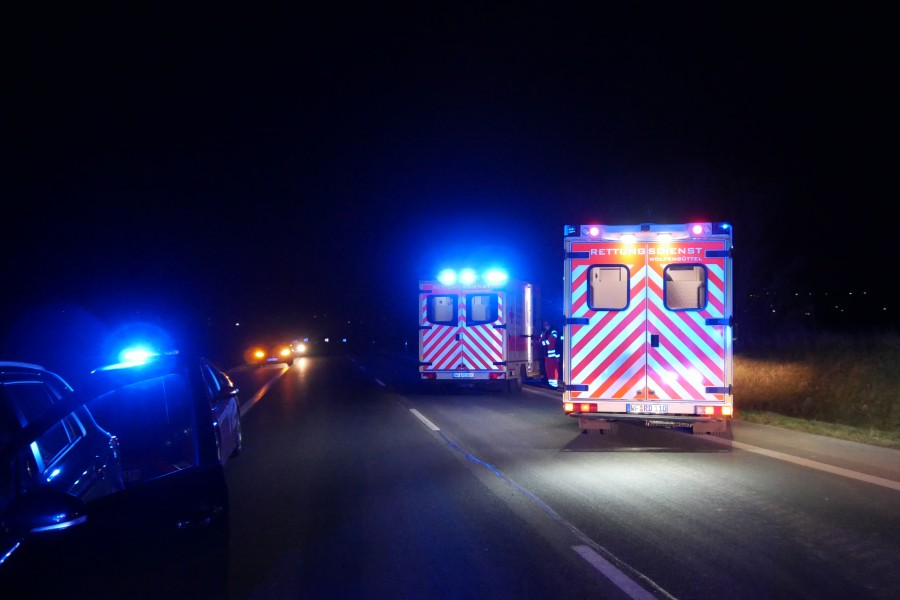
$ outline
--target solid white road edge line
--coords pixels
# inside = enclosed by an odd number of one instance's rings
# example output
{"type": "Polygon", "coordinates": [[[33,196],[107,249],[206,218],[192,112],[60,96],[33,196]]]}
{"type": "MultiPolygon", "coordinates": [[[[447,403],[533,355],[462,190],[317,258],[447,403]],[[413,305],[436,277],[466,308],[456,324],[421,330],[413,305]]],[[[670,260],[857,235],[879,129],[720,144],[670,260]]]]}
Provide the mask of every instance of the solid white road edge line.
{"type": "Polygon", "coordinates": [[[571,548],[631,598],[635,600],[655,600],[655,597],[644,589],[624,573],[588,546],[584,545],[576,545],[571,548]]]}
{"type": "Polygon", "coordinates": [[[472,455],[447,436],[427,418],[414,408],[408,410],[433,431],[439,432],[446,443],[466,457],[469,461],[478,463],[495,473],[499,477],[527,496],[555,521],[562,525],[586,544],[571,547],[590,564],[633,600],[655,600],[660,597],[674,598],[654,582],[635,569],[633,569],[604,549],[607,554],[634,572],[635,576],[657,591],[658,595],[651,594],[634,579],[602,557],[592,546],[601,549],[602,547],[591,539],[574,525],[563,518],[542,500],[530,491],[508,477],[494,466],[472,455]]]}
{"type": "Polygon", "coordinates": [[[287,369],[287,367],[275,375],[261,387],[255,395],[248,401],[241,404],[240,411],[241,416],[244,416],[260,399],[274,383],[287,369]]]}
{"type": "Polygon", "coordinates": [[[708,440],[717,443],[734,447],[784,461],[819,470],[900,491],[900,482],[895,481],[815,461],[794,456],[780,452],[750,445],[740,442],[709,437],[708,440]]]}

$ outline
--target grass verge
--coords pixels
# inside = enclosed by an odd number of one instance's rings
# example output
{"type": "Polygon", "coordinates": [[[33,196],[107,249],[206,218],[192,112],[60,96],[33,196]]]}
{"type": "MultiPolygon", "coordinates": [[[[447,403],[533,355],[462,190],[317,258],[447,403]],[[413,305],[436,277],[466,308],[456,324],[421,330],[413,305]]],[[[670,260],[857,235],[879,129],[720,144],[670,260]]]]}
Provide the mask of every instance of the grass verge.
{"type": "Polygon", "coordinates": [[[735,410],[737,419],[900,450],[900,334],[886,333],[881,335],[826,334],[776,337],[767,340],[765,346],[735,353],[734,362],[735,410]]]}
{"type": "Polygon", "coordinates": [[[786,416],[771,412],[763,411],[742,411],[736,416],[736,420],[774,426],[802,432],[900,450],[900,432],[883,431],[869,427],[858,427],[786,416]]]}

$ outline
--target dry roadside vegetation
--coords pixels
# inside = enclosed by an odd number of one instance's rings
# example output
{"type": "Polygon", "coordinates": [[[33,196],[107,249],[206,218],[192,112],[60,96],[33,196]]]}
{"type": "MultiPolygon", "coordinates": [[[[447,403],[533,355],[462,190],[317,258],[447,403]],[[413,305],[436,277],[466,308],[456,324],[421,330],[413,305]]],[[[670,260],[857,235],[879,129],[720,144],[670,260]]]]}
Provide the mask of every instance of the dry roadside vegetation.
{"type": "Polygon", "coordinates": [[[900,449],[900,335],[892,332],[877,335],[829,334],[774,337],[744,352],[736,343],[734,366],[735,411],[737,420],[767,424],[874,445],[900,449]]]}

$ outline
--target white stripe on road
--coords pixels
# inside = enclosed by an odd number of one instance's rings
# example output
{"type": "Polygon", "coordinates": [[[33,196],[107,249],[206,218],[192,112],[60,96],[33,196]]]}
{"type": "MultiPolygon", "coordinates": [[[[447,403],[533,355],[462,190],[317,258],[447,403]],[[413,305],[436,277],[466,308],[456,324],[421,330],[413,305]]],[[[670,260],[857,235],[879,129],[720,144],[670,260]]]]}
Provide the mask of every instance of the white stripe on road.
{"type": "Polygon", "coordinates": [[[842,476],[900,491],[900,482],[887,479],[803,458],[731,440],[709,437],[708,440],[717,443],[734,447],[780,460],[842,476]]]}
{"type": "Polygon", "coordinates": [[[439,431],[441,430],[428,419],[418,411],[411,407],[410,412],[417,418],[422,422],[430,429],[433,431],[439,431]]]}
{"type": "Polygon", "coordinates": [[[280,371],[262,386],[254,396],[249,400],[242,403],[240,407],[240,413],[242,417],[255,405],[274,383],[287,369],[287,367],[280,371]]]}
{"type": "Polygon", "coordinates": [[[625,593],[630,598],[637,600],[655,600],[655,596],[649,593],[632,579],[588,546],[584,545],[578,545],[571,548],[602,574],[611,581],[625,593]]]}
{"type": "MultiPolygon", "coordinates": [[[[626,565],[637,577],[645,582],[647,586],[657,591],[657,595],[651,594],[633,579],[616,567],[588,545],[599,546],[571,523],[562,518],[548,505],[534,494],[508,477],[492,465],[470,454],[456,443],[441,432],[444,441],[471,461],[479,463],[495,473],[499,477],[507,482],[526,495],[556,521],[561,524],[586,543],[571,547],[583,558],[633,600],[655,600],[660,597],[667,598],[673,598],[668,593],[642,574],[626,565]]],[[[439,428],[413,407],[408,410],[433,431],[440,432],[439,428]]],[[[614,556],[607,552],[610,557],[614,556]]]]}

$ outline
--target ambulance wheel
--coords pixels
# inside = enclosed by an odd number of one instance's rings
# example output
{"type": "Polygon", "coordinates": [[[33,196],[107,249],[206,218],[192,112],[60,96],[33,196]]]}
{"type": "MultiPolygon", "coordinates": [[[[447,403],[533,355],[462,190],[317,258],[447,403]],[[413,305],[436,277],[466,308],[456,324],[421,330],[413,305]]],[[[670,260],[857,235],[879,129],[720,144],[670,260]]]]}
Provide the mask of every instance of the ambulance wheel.
{"type": "Polygon", "coordinates": [[[520,367],[519,375],[517,378],[507,379],[508,391],[510,393],[520,393],[524,387],[525,375],[525,370],[524,366],[520,367]]]}

